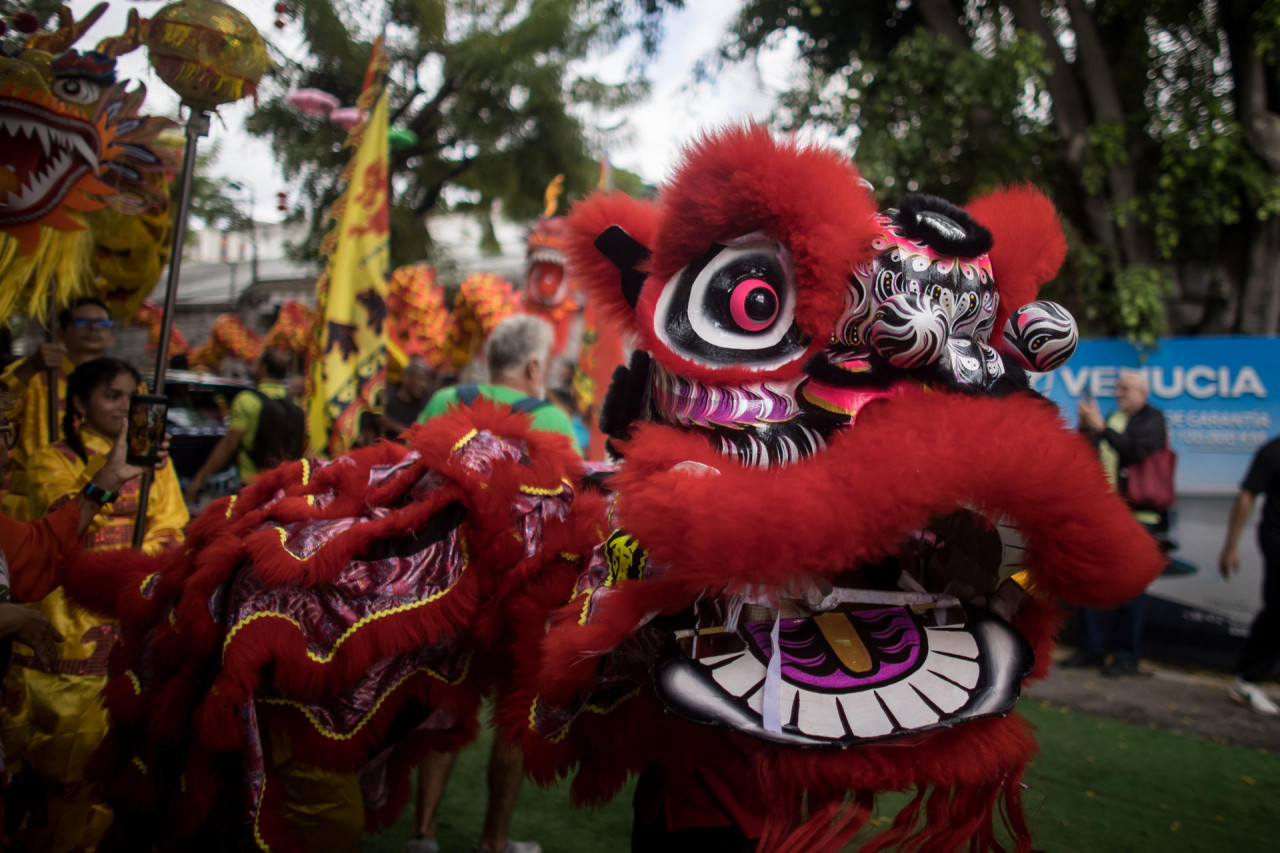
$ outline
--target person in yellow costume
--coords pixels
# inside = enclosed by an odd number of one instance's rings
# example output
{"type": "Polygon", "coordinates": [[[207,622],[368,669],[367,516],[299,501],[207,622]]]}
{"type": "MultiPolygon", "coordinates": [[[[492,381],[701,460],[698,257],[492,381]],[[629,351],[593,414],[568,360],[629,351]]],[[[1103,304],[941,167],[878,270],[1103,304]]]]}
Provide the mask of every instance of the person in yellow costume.
{"type": "MultiPolygon", "coordinates": [[[[14,658],[25,666],[31,733],[24,758],[24,772],[44,789],[44,808],[37,806],[16,839],[20,848],[53,852],[94,849],[110,822],[110,810],[98,802],[86,775],[89,758],[107,730],[108,720],[99,695],[107,680],[107,657],[117,634],[115,623],[69,605],[60,587],[36,605],[65,638],[58,646],[59,659],[51,671],[38,669],[31,660],[14,658]]],[[[139,376],[131,366],[114,358],[97,358],[78,366],[68,378],[62,440],[37,451],[30,462],[30,510],[37,516],[75,498],[104,463],[128,417],[130,396],[138,390],[139,376]]],[[[183,542],[183,529],[190,518],[171,462],[156,472],[148,505],[142,551],[153,554],[183,542]]],[[[86,551],[116,550],[131,545],[137,507],[138,482],[134,479],[114,495],[103,495],[104,504],[81,539],[86,551]]]]}
{"type": "Polygon", "coordinates": [[[81,298],[60,313],[58,341],[43,345],[32,355],[9,366],[0,378],[21,403],[10,416],[22,425],[18,440],[10,453],[6,474],[8,490],[0,501],[0,511],[17,520],[33,520],[28,508],[29,487],[28,466],[35,453],[58,437],[49,435],[48,370],[57,370],[57,416],[60,423],[65,411],[66,377],[82,363],[105,355],[114,342],[114,325],[106,304],[95,298],[81,298]]]}

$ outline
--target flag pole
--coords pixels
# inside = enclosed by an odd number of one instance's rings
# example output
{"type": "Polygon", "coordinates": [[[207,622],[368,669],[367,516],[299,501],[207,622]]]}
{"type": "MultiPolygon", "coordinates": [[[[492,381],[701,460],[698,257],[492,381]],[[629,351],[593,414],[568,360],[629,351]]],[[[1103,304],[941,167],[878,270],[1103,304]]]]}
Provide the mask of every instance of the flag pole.
{"type": "MultiPolygon", "coordinates": [[[[45,379],[46,385],[48,440],[50,444],[55,443],[59,440],[58,407],[58,383],[59,368],[51,368],[47,370],[45,379]]],[[[56,340],[57,305],[56,288],[52,288],[48,296],[46,327],[46,342],[51,343],[56,340]]]]}
{"type": "MultiPolygon", "coordinates": [[[[178,198],[174,212],[174,221],[165,299],[163,308],[153,387],[151,393],[163,395],[174,315],[174,309],[182,260],[182,250],[186,234],[192,183],[199,137],[208,136],[212,112],[188,104],[188,115],[182,177],[178,198]]],[[[141,547],[145,536],[147,510],[154,471],[146,471],[141,481],[133,533],[133,547],[141,547]]]]}

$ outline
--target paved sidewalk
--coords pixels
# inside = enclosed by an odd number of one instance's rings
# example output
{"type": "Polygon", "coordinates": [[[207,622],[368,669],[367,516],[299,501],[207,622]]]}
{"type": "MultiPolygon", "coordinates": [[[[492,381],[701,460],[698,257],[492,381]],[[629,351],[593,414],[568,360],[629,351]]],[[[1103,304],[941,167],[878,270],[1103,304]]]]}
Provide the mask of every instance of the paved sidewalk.
{"type": "MultiPolygon", "coordinates": [[[[1048,679],[1034,684],[1024,692],[1024,700],[1036,701],[1155,728],[1178,731],[1219,742],[1280,754],[1280,716],[1262,716],[1229,700],[1227,690],[1233,676],[1213,672],[1189,670],[1143,661],[1139,676],[1106,678],[1096,668],[1064,669],[1055,664],[1048,679]]],[[[1267,684],[1268,692],[1279,703],[1280,693],[1275,684],[1267,684]]],[[[1060,649],[1054,658],[1059,662],[1070,653],[1071,649],[1060,649]]]]}

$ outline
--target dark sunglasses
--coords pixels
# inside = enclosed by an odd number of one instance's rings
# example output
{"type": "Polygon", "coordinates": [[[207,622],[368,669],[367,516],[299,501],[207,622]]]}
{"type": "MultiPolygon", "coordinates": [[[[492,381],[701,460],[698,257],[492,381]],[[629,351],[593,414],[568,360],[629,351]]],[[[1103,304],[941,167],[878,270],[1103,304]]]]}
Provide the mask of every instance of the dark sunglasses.
{"type": "Polygon", "coordinates": [[[113,320],[109,319],[77,318],[73,318],[70,324],[80,328],[91,327],[99,329],[113,329],[115,324],[113,320]]]}
{"type": "Polygon", "coordinates": [[[0,438],[8,449],[12,449],[16,446],[19,435],[19,424],[16,422],[6,422],[0,426],[0,438]]]}

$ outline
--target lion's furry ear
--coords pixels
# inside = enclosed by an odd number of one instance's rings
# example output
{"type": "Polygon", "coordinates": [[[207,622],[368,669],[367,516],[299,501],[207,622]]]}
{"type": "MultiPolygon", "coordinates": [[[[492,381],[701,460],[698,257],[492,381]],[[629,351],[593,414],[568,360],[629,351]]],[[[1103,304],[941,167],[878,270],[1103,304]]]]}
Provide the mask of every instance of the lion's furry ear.
{"type": "Polygon", "coordinates": [[[574,205],[568,217],[567,258],[570,275],[586,286],[594,301],[630,330],[636,331],[635,305],[646,274],[645,270],[656,228],[657,208],[655,204],[635,199],[621,192],[597,193],[574,205]]]}
{"type": "Polygon", "coordinates": [[[1045,194],[1031,185],[1022,184],[1000,189],[971,201],[965,209],[992,234],[993,242],[990,258],[1000,299],[994,325],[995,334],[999,335],[1008,317],[1020,307],[1036,299],[1040,287],[1055,277],[1066,255],[1066,242],[1055,207],[1045,194]]]}

